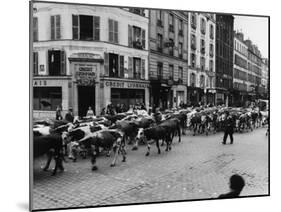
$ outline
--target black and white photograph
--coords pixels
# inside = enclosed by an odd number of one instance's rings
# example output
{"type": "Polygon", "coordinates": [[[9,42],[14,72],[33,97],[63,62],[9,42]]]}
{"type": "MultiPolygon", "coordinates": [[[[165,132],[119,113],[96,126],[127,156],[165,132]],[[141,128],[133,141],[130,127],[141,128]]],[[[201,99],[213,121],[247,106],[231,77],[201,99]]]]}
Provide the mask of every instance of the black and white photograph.
{"type": "Polygon", "coordinates": [[[141,7],[71,3],[35,1],[30,1],[30,103],[30,205],[32,211],[47,210],[163,203],[204,200],[214,200],[250,197],[270,196],[269,163],[270,133],[269,120],[270,98],[269,16],[258,14],[240,14],[209,11],[197,11],[187,8],[188,4],[181,10],[141,7]]]}

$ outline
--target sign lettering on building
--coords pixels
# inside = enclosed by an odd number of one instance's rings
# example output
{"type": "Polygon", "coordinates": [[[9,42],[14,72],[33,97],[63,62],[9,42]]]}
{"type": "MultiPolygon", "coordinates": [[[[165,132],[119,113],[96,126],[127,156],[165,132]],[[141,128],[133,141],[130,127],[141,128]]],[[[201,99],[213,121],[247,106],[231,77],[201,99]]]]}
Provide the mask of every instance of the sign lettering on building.
{"type": "Polygon", "coordinates": [[[122,88],[139,89],[144,89],[149,87],[149,85],[145,83],[131,82],[127,82],[111,81],[105,81],[105,86],[115,88],[122,88]]]}
{"type": "Polygon", "coordinates": [[[47,81],[45,80],[33,80],[33,86],[47,86],[47,81]]]}
{"type": "Polygon", "coordinates": [[[97,67],[95,64],[87,64],[81,63],[79,64],[75,64],[75,77],[78,85],[87,86],[94,86],[95,84],[96,75],[97,67]]]}

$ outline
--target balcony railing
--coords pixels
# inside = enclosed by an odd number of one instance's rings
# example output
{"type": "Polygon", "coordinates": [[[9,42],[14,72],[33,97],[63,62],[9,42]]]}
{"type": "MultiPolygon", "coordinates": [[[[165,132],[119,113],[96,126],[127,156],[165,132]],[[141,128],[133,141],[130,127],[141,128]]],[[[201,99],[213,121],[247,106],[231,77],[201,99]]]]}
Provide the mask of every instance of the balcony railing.
{"type": "Polygon", "coordinates": [[[133,48],[139,49],[143,49],[142,43],[139,41],[133,41],[133,48]]]}

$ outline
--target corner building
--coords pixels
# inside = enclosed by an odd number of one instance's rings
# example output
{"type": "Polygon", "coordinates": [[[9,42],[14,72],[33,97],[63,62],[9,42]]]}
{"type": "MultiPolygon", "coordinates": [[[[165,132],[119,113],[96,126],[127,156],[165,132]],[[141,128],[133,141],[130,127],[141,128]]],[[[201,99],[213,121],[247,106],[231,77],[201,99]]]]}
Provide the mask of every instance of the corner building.
{"type": "Polygon", "coordinates": [[[33,28],[33,105],[34,117],[54,117],[57,105],[61,105],[64,114],[72,106],[75,115],[85,116],[89,106],[91,106],[97,115],[111,102],[116,105],[118,103],[123,103],[128,109],[131,104],[143,103],[148,107],[149,101],[148,60],[148,11],[140,9],[134,9],[93,6],[62,4],[34,3],[33,28]]]}

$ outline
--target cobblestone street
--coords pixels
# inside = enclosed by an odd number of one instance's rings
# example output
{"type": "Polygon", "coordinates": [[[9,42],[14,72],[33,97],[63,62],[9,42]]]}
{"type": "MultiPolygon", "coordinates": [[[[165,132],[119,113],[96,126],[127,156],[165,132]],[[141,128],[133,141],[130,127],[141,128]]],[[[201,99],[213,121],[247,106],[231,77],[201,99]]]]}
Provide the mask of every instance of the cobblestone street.
{"type": "Polygon", "coordinates": [[[33,208],[38,209],[70,207],[95,206],[114,204],[121,204],[164,201],[179,200],[186,200],[208,198],[216,198],[219,194],[228,192],[228,179],[232,174],[237,173],[243,176],[246,182],[246,184],[240,196],[257,195],[263,195],[268,194],[268,137],[265,136],[266,128],[260,128],[248,133],[234,134],[234,144],[221,145],[222,133],[206,136],[193,136],[189,134],[182,137],[182,143],[177,143],[178,137],[175,138],[170,152],[165,152],[163,147],[160,155],[157,154],[156,146],[152,144],[151,151],[151,155],[145,158],[146,146],[141,146],[138,151],[131,151],[131,146],[127,146],[127,162],[122,163],[120,156],[115,167],[110,167],[111,158],[103,156],[97,157],[97,164],[99,169],[95,172],[91,171],[90,159],[80,159],[75,163],[70,161],[64,165],[66,170],[63,174],[59,172],[56,176],[51,176],[51,172],[44,172],[40,170],[40,166],[45,162],[45,158],[35,161],[34,168],[34,182],[33,197],[34,203],[33,208]]]}

